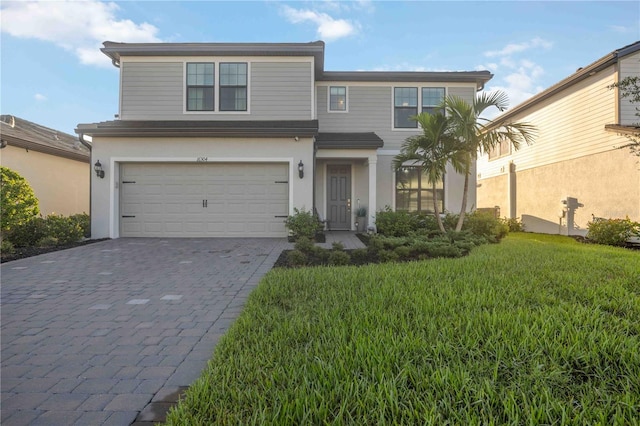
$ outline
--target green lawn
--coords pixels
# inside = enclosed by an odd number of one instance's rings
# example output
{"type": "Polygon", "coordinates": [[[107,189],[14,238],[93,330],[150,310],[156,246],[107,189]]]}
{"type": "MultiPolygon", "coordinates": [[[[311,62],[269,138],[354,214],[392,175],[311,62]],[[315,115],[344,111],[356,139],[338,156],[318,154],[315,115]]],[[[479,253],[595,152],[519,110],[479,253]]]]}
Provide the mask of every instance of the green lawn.
{"type": "Polygon", "coordinates": [[[535,234],[512,234],[499,244],[478,247],[466,258],[354,267],[309,268],[271,271],[249,298],[245,311],[219,344],[206,372],[189,390],[184,401],[168,415],[168,424],[532,424],[640,424],[640,252],[611,247],[579,244],[570,238],[535,234]]]}

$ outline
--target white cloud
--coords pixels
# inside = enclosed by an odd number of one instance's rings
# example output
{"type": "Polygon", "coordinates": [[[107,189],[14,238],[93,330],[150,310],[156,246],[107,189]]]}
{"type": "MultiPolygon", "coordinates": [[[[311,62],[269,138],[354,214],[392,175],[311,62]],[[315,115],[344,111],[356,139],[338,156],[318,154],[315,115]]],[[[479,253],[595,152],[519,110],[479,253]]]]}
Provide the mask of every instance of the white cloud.
{"type": "Polygon", "coordinates": [[[451,72],[454,70],[439,68],[428,68],[423,66],[410,64],[405,62],[400,64],[388,65],[383,65],[375,67],[370,70],[359,70],[362,71],[382,71],[393,72],[397,71],[400,72],[404,71],[411,72],[451,72]]]}
{"type": "Polygon", "coordinates": [[[503,48],[499,50],[487,51],[483,54],[488,57],[507,56],[534,48],[543,47],[541,48],[548,49],[554,44],[550,42],[539,37],[532,38],[532,40],[520,43],[512,43],[508,44],[503,48]]]}
{"type": "Polygon", "coordinates": [[[83,64],[105,66],[111,65],[109,59],[99,51],[102,42],[107,40],[121,42],[157,42],[161,40],[157,37],[158,29],[147,22],[138,24],[128,19],[120,19],[116,17],[119,6],[113,2],[105,3],[95,0],[86,1],[49,1],[4,2],[1,11],[1,31],[15,37],[37,39],[52,43],[74,53],[83,64]]]}
{"type": "Polygon", "coordinates": [[[45,95],[38,93],[37,92],[34,96],[34,99],[39,102],[42,102],[47,100],[48,99],[45,95]]]}
{"type": "Polygon", "coordinates": [[[357,33],[359,29],[359,23],[343,19],[335,19],[328,14],[312,10],[295,9],[289,6],[284,5],[281,10],[287,20],[292,23],[296,24],[306,22],[311,22],[317,25],[317,33],[320,38],[327,41],[334,40],[352,35],[357,33]]]}
{"type": "Polygon", "coordinates": [[[620,25],[612,25],[608,27],[610,28],[609,29],[615,32],[624,34],[634,32],[636,29],[631,28],[620,25]]]}
{"type": "MultiPolygon", "coordinates": [[[[510,43],[501,49],[484,52],[485,57],[498,58],[498,63],[489,63],[483,66],[491,70],[495,75],[494,80],[490,81],[485,90],[489,92],[500,90],[506,93],[509,98],[509,106],[512,107],[521,103],[544,89],[539,83],[540,78],[544,75],[544,69],[530,58],[518,57],[526,52],[552,49],[553,43],[538,36],[530,40],[520,43],[510,43]]],[[[500,113],[496,110],[487,112],[486,117],[491,119],[500,113]]]]}

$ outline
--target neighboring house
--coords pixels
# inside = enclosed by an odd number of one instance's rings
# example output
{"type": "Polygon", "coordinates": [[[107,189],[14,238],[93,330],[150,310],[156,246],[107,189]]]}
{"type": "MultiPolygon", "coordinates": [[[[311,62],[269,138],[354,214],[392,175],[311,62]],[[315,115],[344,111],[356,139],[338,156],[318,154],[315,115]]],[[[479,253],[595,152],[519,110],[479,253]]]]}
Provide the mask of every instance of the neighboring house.
{"type": "Polygon", "coordinates": [[[0,164],[17,172],[28,181],[39,201],[39,209],[43,216],[54,213],[66,216],[81,213],[89,213],[89,205],[90,175],[91,171],[89,150],[81,144],[77,137],[10,115],[1,115],[0,120],[0,135],[1,141],[0,164]]]}
{"type": "MultiPolygon", "coordinates": [[[[102,50],[120,70],[120,95],[118,120],[78,125],[77,134],[92,136],[92,163],[99,161],[106,175],[92,178],[92,234],[95,238],[129,236],[193,237],[208,236],[287,236],[283,221],[296,208],[316,211],[330,230],[354,230],[357,207],[366,207],[368,226],[375,226],[375,213],[386,207],[411,210],[431,208],[431,188],[413,167],[395,173],[391,164],[405,138],[419,131],[410,116],[433,109],[445,95],[458,95],[470,101],[492,76],[488,71],[452,72],[333,72],[324,70],[324,42],[306,43],[185,43],[137,44],[105,42],[102,50]]],[[[439,196],[445,209],[455,211],[460,208],[463,177],[451,171],[440,185],[439,196]]],[[[468,205],[475,205],[475,190],[471,190],[468,205]]]]}
{"type": "Polygon", "coordinates": [[[640,159],[627,149],[615,149],[629,142],[623,134],[640,133],[635,106],[621,97],[619,91],[609,87],[628,76],[640,76],[640,41],[612,52],[496,118],[497,123],[518,121],[531,123],[539,129],[535,143],[515,151],[506,143],[477,160],[478,184],[477,192],[478,206],[482,208],[498,206],[502,216],[513,218],[521,217],[527,231],[571,235],[585,235],[588,222],[594,217],[615,218],[629,218],[640,222],[640,159]]]}

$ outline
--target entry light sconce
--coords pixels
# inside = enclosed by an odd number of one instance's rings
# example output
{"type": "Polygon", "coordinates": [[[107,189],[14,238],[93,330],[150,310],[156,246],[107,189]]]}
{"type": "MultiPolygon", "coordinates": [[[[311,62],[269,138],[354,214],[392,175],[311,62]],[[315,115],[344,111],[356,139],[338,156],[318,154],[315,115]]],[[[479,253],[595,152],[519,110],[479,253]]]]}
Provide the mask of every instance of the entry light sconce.
{"type": "Polygon", "coordinates": [[[95,171],[97,176],[102,179],[105,175],[105,173],[99,160],[98,159],[94,165],[94,171],[95,171]]]}
{"type": "Polygon", "coordinates": [[[299,163],[298,162],[298,167],[299,177],[301,180],[304,176],[304,165],[301,159],[299,163]]]}

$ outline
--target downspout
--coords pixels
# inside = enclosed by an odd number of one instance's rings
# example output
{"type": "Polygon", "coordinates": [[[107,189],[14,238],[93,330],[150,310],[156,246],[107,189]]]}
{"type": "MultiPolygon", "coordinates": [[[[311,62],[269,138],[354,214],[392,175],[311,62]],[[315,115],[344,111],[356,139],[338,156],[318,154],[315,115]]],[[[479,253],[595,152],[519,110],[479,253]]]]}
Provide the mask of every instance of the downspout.
{"type": "Polygon", "coordinates": [[[316,139],[314,136],[312,140],[313,142],[313,156],[312,165],[313,169],[312,184],[312,211],[317,214],[316,205],[316,154],[317,150],[316,139]]]}
{"type": "Polygon", "coordinates": [[[117,67],[115,68],[120,68],[120,62],[114,57],[113,59],[112,57],[112,62],[113,66],[117,67]]]}
{"type": "MultiPolygon", "coordinates": [[[[92,162],[91,164],[92,158],[92,145],[84,139],[84,133],[79,133],[78,136],[80,142],[89,150],[90,154],[89,170],[90,172],[90,186],[89,203],[90,201],[89,210],[90,224],[91,226],[92,208],[92,187],[93,175],[92,162]]],[[[91,238],[91,228],[88,236],[91,238]]]]}

